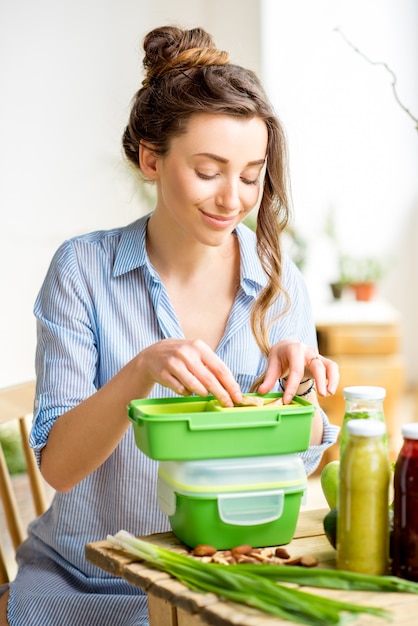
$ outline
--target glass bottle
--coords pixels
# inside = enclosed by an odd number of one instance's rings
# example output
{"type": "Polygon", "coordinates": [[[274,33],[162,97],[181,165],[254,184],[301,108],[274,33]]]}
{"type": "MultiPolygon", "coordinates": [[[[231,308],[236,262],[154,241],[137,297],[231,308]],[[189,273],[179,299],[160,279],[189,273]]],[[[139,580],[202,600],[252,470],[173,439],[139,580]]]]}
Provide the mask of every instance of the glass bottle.
{"type": "MultiPolygon", "coordinates": [[[[386,394],[385,388],[376,386],[351,386],[343,388],[343,395],[345,402],[345,411],[340,436],[340,459],[342,459],[345,449],[347,441],[347,430],[346,425],[350,420],[359,419],[367,419],[371,418],[385,423],[383,404],[386,394]]],[[[387,446],[387,434],[385,429],[384,440],[387,446]]]]}
{"type": "Polygon", "coordinates": [[[404,441],[395,465],[394,482],[394,500],[392,550],[393,557],[392,566],[392,573],[397,576],[418,582],[418,423],[410,423],[402,426],[401,430],[404,441]]]}
{"type": "Polygon", "coordinates": [[[389,456],[383,438],[386,428],[383,422],[368,418],[347,421],[347,432],[348,438],[345,452],[340,464],[339,503],[337,527],[337,568],[372,575],[383,575],[388,573],[389,559],[389,489],[390,473],[389,456]]]}

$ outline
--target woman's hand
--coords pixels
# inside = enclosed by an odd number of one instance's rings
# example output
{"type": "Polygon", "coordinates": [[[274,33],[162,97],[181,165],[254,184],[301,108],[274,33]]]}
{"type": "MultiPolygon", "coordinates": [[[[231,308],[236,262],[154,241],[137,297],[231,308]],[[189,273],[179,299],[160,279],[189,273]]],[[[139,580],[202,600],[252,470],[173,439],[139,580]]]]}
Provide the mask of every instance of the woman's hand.
{"type": "Polygon", "coordinates": [[[148,382],[147,396],[156,382],[171,389],[176,393],[183,396],[194,394],[204,397],[210,394],[214,395],[223,406],[229,407],[242,400],[242,394],[239,386],[230,370],[203,340],[194,340],[166,339],[150,346],[142,351],[137,358],[141,373],[141,383],[148,382]]]}
{"type": "Polygon", "coordinates": [[[339,382],[339,374],[338,365],[332,360],[320,355],[317,349],[293,340],[285,340],[276,344],[271,348],[268,360],[268,366],[263,381],[259,386],[258,392],[262,394],[268,393],[276,383],[278,379],[286,376],[287,378],[283,399],[284,403],[289,403],[297,393],[300,382],[307,377],[313,378],[317,392],[321,396],[327,396],[335,393],[339,382]]]}
{"type": "Polygon", "coordinates": [[[42,452],[41,469],[46,481],[58,491],[66,492],[97,468],[111,455],[129,426],[125,408],[133,398],[147,398],[157,382],[184,396],[195,393],[204,397],[211,393],[226,407],[242,400],[240,388],[229,369],[209,347],[206,343],[200,340],[191,341],[187,340],[167,339],[150,346],[142,351],[128,363],[107,383],[94,394],[72,409],[63,414],[52,427],[47,443],[42,452]]]}

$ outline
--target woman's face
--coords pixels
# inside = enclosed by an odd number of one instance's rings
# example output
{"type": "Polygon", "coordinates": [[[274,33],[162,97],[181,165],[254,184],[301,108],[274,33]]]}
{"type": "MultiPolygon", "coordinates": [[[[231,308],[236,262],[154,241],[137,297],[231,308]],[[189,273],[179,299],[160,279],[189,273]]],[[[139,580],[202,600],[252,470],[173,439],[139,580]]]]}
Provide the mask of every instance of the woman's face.
{"type": "Polygon", "coordinates": [[[224,115],[196,114],[190,120],[187,132],[173,139],[168,154],[157,158],[155,169],[158,191],[156,213],[168,220],[172,228],[207,245],[220,245],[246,216],[257,203],[263,180],[262,172],[266,156],[268,135],[265,123],[257,117],[247,120],[224,115]]]}

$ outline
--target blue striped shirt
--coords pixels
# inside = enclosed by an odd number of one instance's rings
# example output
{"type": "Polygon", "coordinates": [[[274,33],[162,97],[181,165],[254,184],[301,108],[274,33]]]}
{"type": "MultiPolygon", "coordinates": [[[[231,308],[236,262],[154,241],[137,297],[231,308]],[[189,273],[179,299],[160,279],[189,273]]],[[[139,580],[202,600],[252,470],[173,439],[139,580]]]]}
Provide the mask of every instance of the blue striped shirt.
{"type": "MultiPolygon", "coordinates": [[[[147,346],[168,337],[183,337],[182,330],[163,283],[147,257],[145,242],[147,215],[128,226],[108,231],[99,231],[67,240],[56,252],[36,301],[34,310],[38,326],[38,342],[36,355],[37,387],[31,443],[38,457],[47,440],[51,427],[59,416],[80,403],[111,379],[126,363],[147,346]]],[[[156,493],[157,463],[142,454],[135,445],[132,429],[128,429],[120,444],[104,464],[66,494],[56,494],[49,510],[30,525],[28,539],[19,551],[19,572],[11,590],[9,614],[17,626],[33,624],[47,626],[58,623],[53,617],[50,622],[44,617],[49,610],[52,616],[59,605],[59,624],[116,624],[130,625],[146,623],[146,607],[142,593],[84,561],[85,543],[98,540],[123,528],[139,536],[169,530],[169,523],[158,507],[156,493]],[[42,593],[42,588],[47,589],[37,614],[26,594],[42,593]],[[122,614],[116,599],[125,595],[122,614]],[[55,594],[60,594],[61,602],[56,605],[55,594]],[[37,560],[43,558],[40,569],[37,560]],[[83,615],[79,622],[75,615],[83,615]]],[[[224,333],[216,353],[228,365],[245,393],[266,365],[253,337],[249,321],[250,311],[266,280],[256,253],[254,233],[241,224],[236,230],[241,252],[241,276],[240,287],[224,333]]],[[[285,256],[283,266],[283,284],[291,299],[291,309],[274,324],[270,332],[271,345],[290,336],[310,345],[316,345],[316,336],[306,287],[296,266],[285,256]]],[[[336,440],[337,431],[323,414],[324,434],[322,445],[312,447],[302,455],[308,474],[316,467],[324,450],[336,440]]],[[[165,387],[154,385],[153,397],[166,397],[176,395],[165,387]]],[[[276,313],[285,305],[282,296],[274,306],[276,313]]]]}

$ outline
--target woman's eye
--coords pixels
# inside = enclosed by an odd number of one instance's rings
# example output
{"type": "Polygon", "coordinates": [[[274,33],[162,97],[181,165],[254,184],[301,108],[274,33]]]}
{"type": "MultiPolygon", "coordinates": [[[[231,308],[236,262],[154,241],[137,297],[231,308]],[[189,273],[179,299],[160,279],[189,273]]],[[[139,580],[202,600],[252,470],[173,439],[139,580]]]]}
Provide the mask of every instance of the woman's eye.
{"type": "MultiPolygon", "coordinates": [[[[211,174],[209,173],[205,173],[201,171],[197,170],[195,170],[198,177],[204,180],[212,180],[216,178],[218,174],[216,173],[211,174]]],[[[246,185],[257,185],[259,182],[259,178],[258,176],[254,179],[245,177],[241,177],[241,181],[246,185]]]]}
{"type": "Polygon", "coordinates": [[[215,178],[216,176],[216,174],[208,174],[198,171],[196,171],[197,176],[202,179],[205,180],[210,180],[215,178]]]}
{"type": "Polygon", "coordinates": [[[256,179],[253,179],[241,178],[242,182],[247,185],[257,185],[259,182],[258,176],[256,179]]]}

